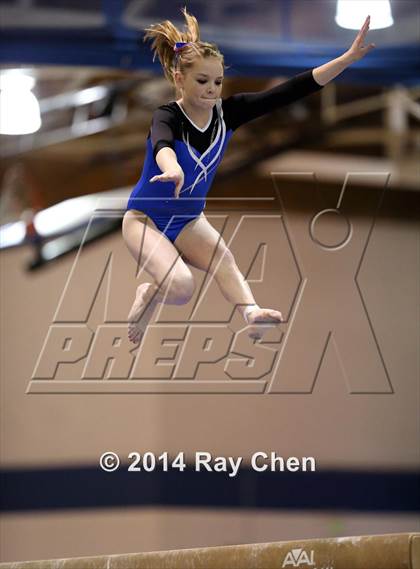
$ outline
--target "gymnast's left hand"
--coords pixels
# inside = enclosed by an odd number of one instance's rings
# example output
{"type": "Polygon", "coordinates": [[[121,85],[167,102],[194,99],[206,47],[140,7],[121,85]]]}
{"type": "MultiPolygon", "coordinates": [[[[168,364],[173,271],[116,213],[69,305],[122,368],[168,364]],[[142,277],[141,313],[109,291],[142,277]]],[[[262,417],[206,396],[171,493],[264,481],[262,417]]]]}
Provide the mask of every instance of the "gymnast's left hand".
{"type": "Polygon", "coordinates": [[[367,17],[363,25],[355,39],[353,43],[345,55],[353,62],[359,60],[363,57],[373,49],[375,48],[375,44],[371,43],[366,46],[363,45],[369,28],[370,20],[370,16],[367,17]]]}

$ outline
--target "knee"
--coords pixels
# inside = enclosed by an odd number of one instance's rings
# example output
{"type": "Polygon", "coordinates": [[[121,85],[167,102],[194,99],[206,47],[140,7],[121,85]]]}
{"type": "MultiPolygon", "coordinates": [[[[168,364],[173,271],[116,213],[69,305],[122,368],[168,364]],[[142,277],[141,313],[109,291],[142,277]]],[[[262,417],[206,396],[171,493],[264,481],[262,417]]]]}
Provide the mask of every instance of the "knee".
{"type": "Polygon", "coordinates": [[[216,265],[220,271],[227,270],[225,271],[234,270],[238,267],[237,266],[235,259],[231,251],[227,247],[219,249],[216,259],[216,265]]]}
{"type": "Polygon", "coordinates": [[[172,303],[179,305],[186,304],[190,301],[194,294],[195,290],[195,284],[193,275],[191,274],[175,275],[171,281],[169,293],[172,303]]]}

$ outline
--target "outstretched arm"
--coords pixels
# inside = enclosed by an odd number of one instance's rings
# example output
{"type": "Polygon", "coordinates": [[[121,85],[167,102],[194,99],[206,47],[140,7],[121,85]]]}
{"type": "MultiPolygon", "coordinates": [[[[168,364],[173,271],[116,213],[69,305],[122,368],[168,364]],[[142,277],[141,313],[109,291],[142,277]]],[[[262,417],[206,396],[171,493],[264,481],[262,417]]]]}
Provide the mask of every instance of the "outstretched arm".
{"type": "Polygon", "coordinates": [[[153,183],[157,181],[164,182],[175,182],[175,189],[174,196],[178,199],[180,191],[184,184],[184,174],[182,169],[177,160],[176,154],[172,148],[168,147],[163,147],[156,153],[156,162],[163,174],[153,176],[149,181],[153,183]]]}
{"type": "Polygon", "coordinates": [[[151,183],[158,182],[174,182],[175,186],[174,196],[178,198],[181,189],[184,183],[184,174],[182,169],[178,162],[174,147],[173,115],[167,109],[159,108],[154,113],[152,122],[151,133],[151,141],[154,155],[156,162],[162,173],[154,176],[149,180],[151,183]]]}
{"type": "Polygon", "coordinates": [[[313,76],[315,80],[319,85],[323,86],[336,77],[350,65],[363,57],[376,46],[372,43],[366,46],[363,45],[369,28],[370,16],[368,16],[349,50],[339,57],[313,69],[313,76]]]}
{"type": "Polygon", "coordinates": [[[223,100],[223,108],[226,127],[235,130],[240,126],[248,122],[284,106],[294,102],[323,88],[316,82],[311,69],[294,76],[278,85],[269,89],[256,92],[244,93],[239,93],[231,96],[223,100]]]}
{"type": "Polygon", "coordinates": [[[223,100],[223,107],[225,114],[226,126],[234,130],[243,124],[318,91],[326,84],[338,75],[354,62],[361,58],[374,48],[374,43],[364,47],[363,43],[369,28],[369,16],[349,49],[341,56],[318,67],[299,74],[270,89],[252,93],[240,93],[223,100]]]}

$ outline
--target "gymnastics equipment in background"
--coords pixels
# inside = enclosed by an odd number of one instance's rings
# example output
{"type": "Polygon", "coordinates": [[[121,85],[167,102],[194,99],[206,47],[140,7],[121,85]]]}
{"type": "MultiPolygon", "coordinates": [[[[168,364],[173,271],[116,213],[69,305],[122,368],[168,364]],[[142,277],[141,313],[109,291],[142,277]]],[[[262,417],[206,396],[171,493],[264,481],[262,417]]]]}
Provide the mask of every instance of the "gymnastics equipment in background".
{"type": "Polygon", "coordinates": [[[1,563],[0,569],[183,569],[187,567],[191,569],[289,569],[297,567],[301,569],[420,569],[420,533],[405,533],[399,534],[321,539],[192,549],[133,554],[111,555],[70,559],[1,563]]]}

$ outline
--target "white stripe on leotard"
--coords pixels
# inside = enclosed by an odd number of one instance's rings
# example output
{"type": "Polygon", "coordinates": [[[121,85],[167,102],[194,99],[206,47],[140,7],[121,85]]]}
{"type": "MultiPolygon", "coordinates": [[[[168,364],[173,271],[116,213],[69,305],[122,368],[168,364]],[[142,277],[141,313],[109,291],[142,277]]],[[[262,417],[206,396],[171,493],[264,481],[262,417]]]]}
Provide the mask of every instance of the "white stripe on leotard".
{"type": "Polygon", "coordinates": [[[203,154],[199,157],[196,156],[189,143],[188,132],[186,140],[183,134],[184,143],[186,143],[188,151],[191,157],[196,163],[196,167],[199,166],[201,170],[194,181],[194,183],[180,191],[181,194],[189,189],[191,194],[195,187],[203,178],[207,181],[207,174],[213,170],[216,166],[216,165],[212,168],[213,164],[218,160],[224,144],[226,136],[226,126],[223,117],[223,112],[221,99],[219,99],[216,104],[218,116],[218,128],[216,136],[213,142],[203,154]],[[218,149],[212,160],[206,165],[202,161],[205,156],[220,142],[218,149]]]}

